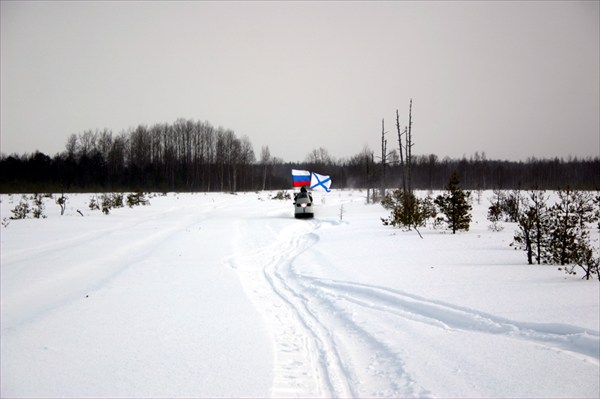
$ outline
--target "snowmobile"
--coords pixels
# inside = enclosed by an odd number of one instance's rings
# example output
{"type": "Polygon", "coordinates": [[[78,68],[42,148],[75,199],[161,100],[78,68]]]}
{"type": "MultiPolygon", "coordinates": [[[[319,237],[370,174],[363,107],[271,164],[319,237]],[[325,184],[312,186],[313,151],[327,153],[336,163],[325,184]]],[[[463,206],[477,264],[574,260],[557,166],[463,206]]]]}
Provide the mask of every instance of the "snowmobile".
{"type": "Polygon", "coordinates": [[[307,191],[305,187],[302,187],[299,193],[294,194],[294,200],[295,218],[312,218],[314,215],[313,203],[313,199],[311,193],[307,191]]]}

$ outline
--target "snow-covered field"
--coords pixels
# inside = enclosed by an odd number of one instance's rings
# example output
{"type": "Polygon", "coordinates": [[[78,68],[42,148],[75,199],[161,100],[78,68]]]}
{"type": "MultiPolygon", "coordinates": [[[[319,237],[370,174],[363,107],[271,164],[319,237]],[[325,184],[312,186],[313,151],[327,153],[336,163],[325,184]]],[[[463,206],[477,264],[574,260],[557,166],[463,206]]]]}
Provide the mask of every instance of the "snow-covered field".
{"type": "MultiPolygon", "coordinates": [[[[515,225],[505,224],[502,232],[490,232],[485,218],[490,192],[473,208],[474,222],[469,232],[453,235],[443,230],[422,229],[423,236],[381,225],[380,219],[389,213],[378,205],[365,205],[365,191],[334,191],[328,194],[315,193],[316,213],[315,220],[294,220],[291,201],[271,200],[272,192],[229,194],[174,194],[152,197],[150,206],[114,209],[109,216],[88,209],[90,194],[70,195],[65,216],[51,198],[46,200],[46,219],[11,220],[1,231],[1,397],[432,397],[600,397],[599,334],[600,289],[598,281],[585,281],[558,271],[556,266],[527,266],[525,253],[509,248],[515,225]]],[[[1,196],[2,219],[8,218],[21,196],[1,196]]]]}

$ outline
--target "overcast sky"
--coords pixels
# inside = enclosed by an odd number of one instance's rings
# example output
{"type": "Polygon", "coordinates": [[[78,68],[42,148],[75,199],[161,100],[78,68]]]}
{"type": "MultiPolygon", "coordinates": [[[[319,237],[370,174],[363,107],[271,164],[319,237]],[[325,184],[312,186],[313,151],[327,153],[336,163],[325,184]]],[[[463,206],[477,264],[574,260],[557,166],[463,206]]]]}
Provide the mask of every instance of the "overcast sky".
{"type": "Polygon", "coordinates": [[[380,152],[381,118],[385,118],[389,149],[396,147],[395,110],[399,109],[402,126],[408,123],[408,103],[413,98],[413,153],[457,157],[484,151],[489,159],[524,160],[528,157],[600,156],[600,13],[598,1],[466,2],[190,2],[125,1],[1,2],[1,150],[4,154],[40,151],[52,156],[64,150],[68,135],[109,127],[115,135],[139,124],[172,123],[179,118],[207,121],[249,137],[258,156],[261,146],[269,145],[271,154],[287,161],[302,161],[313,148],[324,147],[336,158],[354,156],[366,146],[380,152]]]}

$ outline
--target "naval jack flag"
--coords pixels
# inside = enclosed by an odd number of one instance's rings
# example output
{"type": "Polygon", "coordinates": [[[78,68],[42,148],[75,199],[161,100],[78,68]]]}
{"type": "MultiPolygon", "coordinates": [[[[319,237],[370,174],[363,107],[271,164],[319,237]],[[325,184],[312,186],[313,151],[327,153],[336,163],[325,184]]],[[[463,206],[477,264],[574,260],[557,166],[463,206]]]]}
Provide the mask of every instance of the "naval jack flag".
{"type": "Polygon", "coordinates": [[[331,180],[330,176],[322,175],[312,172],[310,183],[310,189],[316,191],[321,191],[330,192],[331,180]]]}

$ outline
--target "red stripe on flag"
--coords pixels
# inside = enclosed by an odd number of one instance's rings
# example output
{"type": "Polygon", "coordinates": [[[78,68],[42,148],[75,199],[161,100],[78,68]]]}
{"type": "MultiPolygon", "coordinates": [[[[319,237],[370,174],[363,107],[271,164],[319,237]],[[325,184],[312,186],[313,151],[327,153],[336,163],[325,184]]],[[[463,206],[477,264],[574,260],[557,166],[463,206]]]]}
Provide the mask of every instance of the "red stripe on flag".
{"type": "Polygon", "coordinates": [[[294,181],[293,183],[293,187],[298,187],[311,185],[309,181],[294,181]]]}

